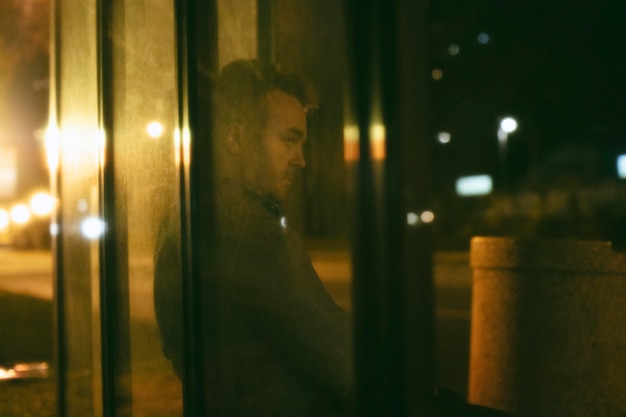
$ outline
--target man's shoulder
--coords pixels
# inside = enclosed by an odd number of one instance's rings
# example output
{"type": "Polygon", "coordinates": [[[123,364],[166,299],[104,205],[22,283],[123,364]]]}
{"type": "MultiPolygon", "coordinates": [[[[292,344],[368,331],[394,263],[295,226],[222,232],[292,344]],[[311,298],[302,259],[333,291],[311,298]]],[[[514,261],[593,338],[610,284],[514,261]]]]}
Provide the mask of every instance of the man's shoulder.
{"type": "Polygon", "coordinates": [[[230,233],[239,231],[246,234],[264,232],[279,231],[281,226],[280,219],[280,209],[272,202],[263,196],[243,187],[227,184],[218,188],[216,194],[216,224],[218,228],[230,233]]]}

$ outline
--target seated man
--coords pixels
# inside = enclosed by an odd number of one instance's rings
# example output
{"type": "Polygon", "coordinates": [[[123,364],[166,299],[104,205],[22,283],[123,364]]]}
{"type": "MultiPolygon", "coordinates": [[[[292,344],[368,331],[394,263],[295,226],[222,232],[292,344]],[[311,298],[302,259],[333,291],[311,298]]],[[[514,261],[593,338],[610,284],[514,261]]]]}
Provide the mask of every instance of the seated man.
{"type": "MultiPolygon", "coordinates": [[[[307,130],[306,113],[315,103],[309,88],[298,76],[278,71],[274,66],[254,60],[233,61],[222,70],[216,84],[213,145],[215,156],[215,267],[209,283],[214,292],[205,298],[212,303],[210,323],[206,326],[205,349],[211,375],[207,375],[207,405],[211,416],[336,416],[349,414],[353,383],[351,321],[349,315],[335,304],[324,288],[299,237],[287,227],[281,213],[281,206],[294,180],[295,173],[305,165],[302,149],[307,130]]],[[[156,250],[155,265],[155,306],[165,352],[180,378],[183,371],[180,264],[176,236],[165,228],[156,250]]]]}

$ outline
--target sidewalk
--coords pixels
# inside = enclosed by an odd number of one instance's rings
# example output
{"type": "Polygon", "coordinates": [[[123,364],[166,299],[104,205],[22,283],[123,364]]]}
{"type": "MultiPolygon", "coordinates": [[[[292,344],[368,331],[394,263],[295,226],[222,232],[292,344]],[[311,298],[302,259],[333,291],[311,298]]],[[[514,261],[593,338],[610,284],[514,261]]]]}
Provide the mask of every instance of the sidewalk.
{"type": "MultiPolygon", "coordinates": [[[[36,362],[43,362],[52,363],[53,355],[52,302],[47,300],[0,290],[0,367],[12,367],[15,363],[36,362]]],[[[20,380],[0,380],[0,416],[7,417],[53,417],[55,412],[54,377],[20,380]]]]}

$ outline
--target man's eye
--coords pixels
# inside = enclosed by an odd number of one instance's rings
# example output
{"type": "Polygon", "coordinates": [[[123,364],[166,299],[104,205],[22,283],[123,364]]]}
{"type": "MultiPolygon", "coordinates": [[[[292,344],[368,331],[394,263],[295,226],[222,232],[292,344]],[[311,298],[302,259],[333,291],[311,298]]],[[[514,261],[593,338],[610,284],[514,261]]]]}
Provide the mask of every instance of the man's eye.
{"type": "Polygon", "coordinates": [[[283,136],[283,141],[287,144],[292,145],[296,143],[297,143],[298,139],[294,136],[285,136],[284,138],[283,136]]]}

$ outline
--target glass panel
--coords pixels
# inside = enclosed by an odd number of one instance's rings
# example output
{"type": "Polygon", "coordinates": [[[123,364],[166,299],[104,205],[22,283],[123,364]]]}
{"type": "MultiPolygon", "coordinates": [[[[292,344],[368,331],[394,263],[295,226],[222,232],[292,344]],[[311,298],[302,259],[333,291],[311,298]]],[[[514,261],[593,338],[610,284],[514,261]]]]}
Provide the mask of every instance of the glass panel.
{"type": "MultiPolygon", "coordinates": [[[[60,371],[63,397],[59,399],[67,416],[101,416],[101,365],[99,297],[99,239],[105,227],[99,216],[99,157],[102,137],[99,133],[99,117],[96,15],[96,1],[77,0],[60,2],[59,16],[62,22],[57,28],[58,41],[63,46],[56,52],[59,63],[59,84],[63,88],[58,92],[60,106],[58,114],[62,165],[60,173],[61,209],[60,214],[59,259],[63,273],[58,278],[59,282],[57,300],[60,304],[59,329],[60,371]]],[[[54,138],[54,125],[51,132],[54,138]]]]}
{"type": "MultiPolygon", "coordinates": [[[[112,92],[113,128],[111,135],[114,147],[115,203],[118,261],[116,276],[122,293],[128,292],[129,308],[129,318],[130,340],[119,340],[120,345],[130,343],[130,389],[133,416],[176,416],[182,413],[181,387],[169,363],[165,358],[155,315],[153,285],[154,269],[153,256],[157,247],[158,233],[167,216],[170,216],[176,250],[170,256],[179,257],[180,234],[179,181],[179,128],[177,124],[177,92],[174,5],[171,0],[133,1],[120,2],[113,10],[112,92]]],[[[180,307],[180,301],[170,300],[171,303],[180,307]]],[[[166,326],[162,330],[169,333],[172,329],[166,326]]],[[[120,332],[126,326],[120,323],[120,332]]]]}
{"type": "MultiPolygon", "coordinates": [[[[206,408],[222,415],[310,415],[333,411],[345,412],[351,407],[352,381],[351,321],[347,312],[334,303],[350,309],[350,272],[347,236],[349,228],[343,138],[343,103],[345,66],[341,4],[333,1],[299,3],[258,1],[231,2],[217,1],[218,21],[219,67],[224,68],[215,85],[215,107],[197,108],[199,119],[213,114],[212,155],[202,154],[207,137],[191,126],[192,161],[198,164],[190,171],[195,175],[198,224],[192,224],[193,263],[203,291],[204,327],[205,358],[206,408]],[[241,61],[256,57],[261,53],[276,63],[280,70],[264,61],[241,61]],[[312,267],[309,254],[322,276],[323,283],[312,267]],[[215,178],[214,182],[200,182],[198,178],[215,178]],[[313,112],[318,96],[322,105],[313,112]],[[214,222],[204,219],[214,212],[214,222]],[[311,83],[302,81],[305,73],[311,83]],[[315,95],[309,84],[315,85],[315,95]]],[[[165,343],[179,352],[174,340],[165,343]]],[[[180,375],[183,363],[174,361],[180,375]]],[[[169,307],[164,303],[159,307],[167,312],[169,307]]]]}

